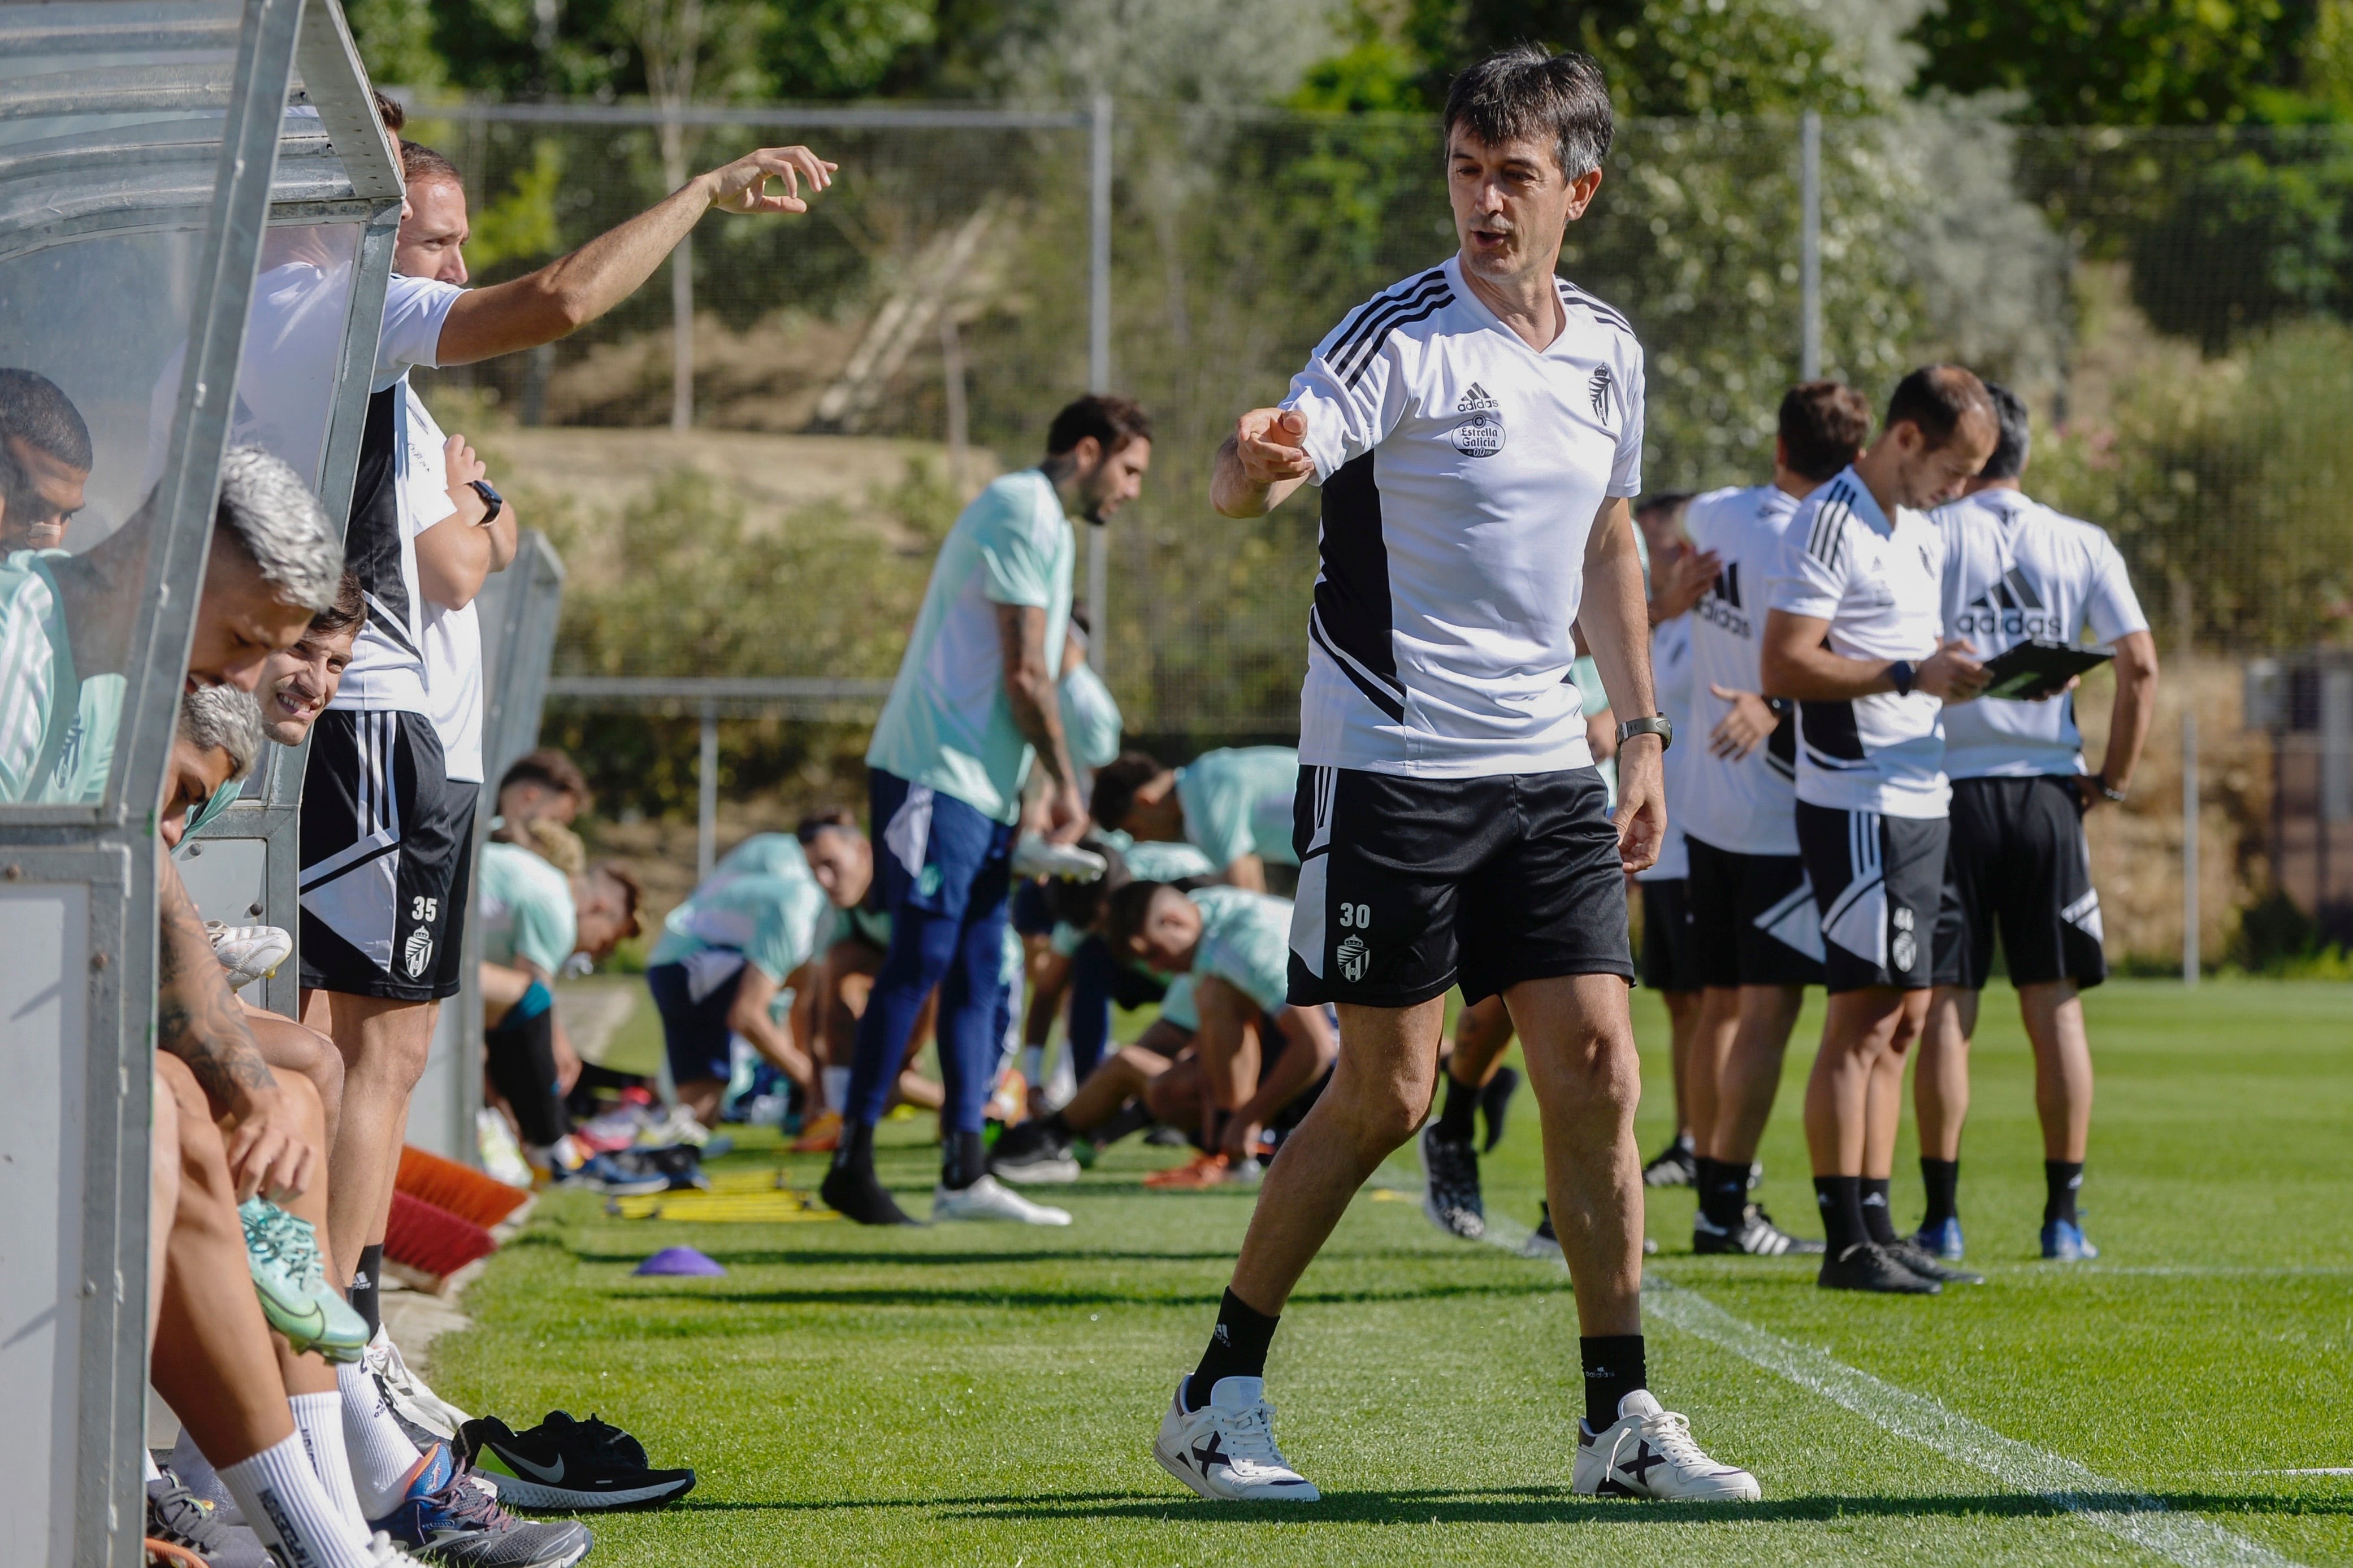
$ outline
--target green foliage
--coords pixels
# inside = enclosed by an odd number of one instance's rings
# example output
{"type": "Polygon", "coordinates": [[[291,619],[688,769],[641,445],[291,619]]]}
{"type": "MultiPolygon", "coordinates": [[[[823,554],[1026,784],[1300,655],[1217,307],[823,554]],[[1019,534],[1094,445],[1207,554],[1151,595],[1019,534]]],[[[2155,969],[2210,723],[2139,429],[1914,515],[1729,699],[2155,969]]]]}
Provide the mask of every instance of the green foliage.
{"type": "Polygon", "coordinates": [[[2341,945],[2322,942],[2317,923],[2284,893],[2277,892],[2243,910],[2228,955],[2228,964],[2242,972],[2268,978],[2342,981],[2353,980],[2353,954],[2341,945]]]}
{"type": "Polygon", "coordinates": [[[563,184],[564,163],[561,142],[543,136],[534,141],[530,165],[515,171],[507,194],[472,207],[470,237],[466,247],[470,263],[476,268],[490,268],[512,259],[537,259],[563,249],[557,198],[563,184]]]}
{"type": "Polygon", "coordinates": [[[2043,123],[2169,124],[2236,122],[2254,116],[2265,90],[2294,86],[2299,76],[2298,52],[2310,39],[2320,7],[2310,0],[1948,0],[1919,23],[1915,35],[1928,51],[1917,89],[1965,94],[1999,90],[2023,94],[2022,117],[2043,123]]]}
{"type": "Polygon", "coordinates": [[[343,10],[370,74],[378,82],[429,88],[441,85],[449,76],[438,37],[434,15],[428,0],[349,0],[343,10]]]}
{"type": "Polygon", "coordinates": [[[2135,300],[2160,330],[2196,340],[2210,353],[2219,353],[2236,339],[2287,317],[2342,307],[2353,298],[2353,237],[2346,234],[2348,197],[2353,195],[2353,157],[2339,144],[2323,144],[2316,157],[2303,143],[2225,157],[2200,169],[2167,210],[2135,237],[2132,252],[2135,300]]]}

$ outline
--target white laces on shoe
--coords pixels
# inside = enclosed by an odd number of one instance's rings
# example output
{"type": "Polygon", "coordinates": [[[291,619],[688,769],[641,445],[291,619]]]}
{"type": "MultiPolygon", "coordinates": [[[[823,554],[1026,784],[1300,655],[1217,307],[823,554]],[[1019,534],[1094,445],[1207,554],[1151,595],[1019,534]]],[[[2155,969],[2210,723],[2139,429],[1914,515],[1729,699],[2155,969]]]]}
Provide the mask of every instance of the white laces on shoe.
{"type": "Polygon", "coordinates": [[[1289,1468],[1276,1444],[1271,1428],[1275,1407],[1262,1401],[1250,1408],[1236,1412],[1214,1406],[1219,1417],[1218,1426],[1226,1438],[1225,1449],[1229,1457],[1262,1464],[1289,1468]]]}
{"type": "Polygon", "coordinates": [[[1683,1466],[1709,1465],[1714,1463],[1692,1437],[1688,1420],[1682,1413],[1662,1410],[1659,1415],[1644,1417],[1638,1426],[1639,1435],[1657,1451],[1676,1464],[1683,1466]]]}

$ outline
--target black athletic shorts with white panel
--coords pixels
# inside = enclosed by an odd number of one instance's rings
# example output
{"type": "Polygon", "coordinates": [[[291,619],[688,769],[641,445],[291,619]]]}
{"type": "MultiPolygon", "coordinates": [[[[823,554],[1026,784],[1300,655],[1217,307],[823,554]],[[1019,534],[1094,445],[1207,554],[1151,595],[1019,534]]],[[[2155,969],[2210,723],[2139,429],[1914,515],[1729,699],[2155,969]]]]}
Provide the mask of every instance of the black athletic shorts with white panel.
{"type": "Polygon", "coordinates": [[[1588,973],[1634,978],[1617,833],[1607,810],[1605,786],[1596,768],[1438,783],[1356,770],[1303,765],[1295,805],[1294,845],[1301,861],[1300,892],[1294,903],[1288,999],[1295,1005],[1342,1002],[1385,1007],[1413,1006],[1460,984],[1472,1004],[1525,980],[1588,973]]]}
{"type": "Polygon", "coordinates": [[[2068,980],[2087,988],[2106,978],[2102,921],[2074,783],[2071,777],[2047,775],[2034,778],[1980,777],[1954,781],[1950,837],[1936,942],[1936,984],[1980,991],[1989,977],[1997,929],[2011,982],[2021,985],[2068,980]]]}
{"type": "Polygon", "coordinates": [[[1562,331],[1538,352],[1476,300],[1453,258],[1377,295],[1329,333],[1294,380],[1283,405],[1301,414],[1323,505],[1301,730],[1302,778],[1293,829],[1302,868],[1293,931],[1292,999],[1402,1006],[1437,995],[1459,981],[1474,999],[1524,979],[1588,972],[1630,977],[1622,879],[1572,672],[1588,532],[1605,504],[1639,493],[1644,385],[1641,349],[1622,316],[1562,280],[1562,331]]]}
{"type": "Polygon", "coordinates": [[[1825,948],[1824,984],[1831,994],[1878,987],[1923,990],[1935,983],[1935,937],[1941,901],[1949,824],[1946,818],[1913,818],[1812,805],[1801,800],[1797,805],[1797,823],[1805,868],[1814,887],[1825,948]]]}
{"type": "Polygon", "coordinates": [[[1823,984],[1824,950],[1820,915],[1802,855],[1737,854],[1687,835],[1692,961],[1701,986],[1731,988],[1744,985],[1805,986],[1823,984]]]}
{"type": "Polygon", "coordinates": [[[455,994],[459,972],[451,954],[462,928],[454,893],[470,850],[472,786],[467,786],[465,813],[453,810],[439,741],[429,716],[405,711],[352,711],[332,708],[320,715],[312,730],[300,828],[300,975],[302,988],[417,1003],[455,994]]]}

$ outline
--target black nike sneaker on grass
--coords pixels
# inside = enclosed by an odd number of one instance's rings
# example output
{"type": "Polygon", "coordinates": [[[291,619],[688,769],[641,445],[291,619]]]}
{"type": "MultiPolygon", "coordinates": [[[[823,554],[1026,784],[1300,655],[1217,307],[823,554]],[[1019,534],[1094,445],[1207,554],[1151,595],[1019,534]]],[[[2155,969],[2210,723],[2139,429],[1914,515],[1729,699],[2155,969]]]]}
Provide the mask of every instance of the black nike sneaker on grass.
{"type": "Polygon", "coordinates": [[[871,1226],[916,1224],[899,1206],[871,1170],[861,1171],[838,1163],[828,1170],[821,1184],[818,1194],[821,1202],[858,1224],[871,1226]]]}
{"type": "Polygon", "coordinates": [[[1728,1227],[1715,1224],[1704,1210],[1694,1215],[1694,1252],[1700,1255],[1739,1255],[1763,1257],[1822,1254],[1825,1249],[1822,1242],[1790,1236],[1779,1228],[1758,1204],[1746,1205],[1739,1225],[1728,1227]]]}
{"type": "Polygon", "coordinates": [[[1425,1178],[1423,1211],[1435,1226],[1458,1238],[1475,1241],[1484,1237],[1486,1227],[1477,1152],[1469,1139],[1457,1142],[1441,1137],[1437,1121],[1426,1124],[1420,1136],[1419,1152],[1425,1178]]]}
{"type": "Polygon", "coordinates": [[[519,1435],[495,1417],[481,1417],[465,1424],[459,1437],[472,1451],[475,1469],[494,1480],[501,1502],[516,1509],[558,1511],[640,1510],[659,1508],[691,1492],[697,1478],[691,1468],[660,1469],[650,1468],[643,1447],[630,1435],[592,1415],[581,1422],[560,1411],[551,1411],[541,1425],[519,1435]]]}
{"type": "Polygon", "coordinates": [[[1679,1134],[1672,1143],[1643,1168],[1642,1178],[1645,1185],[1655,1187],[1689,1186],[1696,1181],[1696,1158],[1694,1145],[1687,1134],[1679,1134]]]}
{"type": "Polygon", "coordinates": [[[1899,1264],[1923,1278],[1942,1283],[1984,1284],[1987,1278],[1980,1273],[1939,1259],[1911,1237],[1901,1237],[1894,1246],[1882,1246],[1899,1264]]]}
{"type": "Polygon", "coordinates": [[[1020,1184],[1075,1182],[1082,1168],[1073,1151],[1073,1140],[1059,1134],[1050,1121],[1039,1118],[1006,1129],[989,1152],[988,1168],[998,1179],[1020,1184]]]}
{"type": "Polygon", "coordinates": [[[1818,1281],[1821,1288],[1895,1294],[1934,1295],[1942,1293],[1940,1283],[1913,1272],[1877,1245],[1866,1242],[1853,1245],[1836,1256],[1825,1256],[1818,1281]]]}
{"type": "Polygon", "coordinates": [[[1479,1151],[1482,1153],[1492,1153],[1504,1138],[1508,1108],[1522,1081],[1522,1076],[1516,1068],[1505,1066],[1499,1068],[1480,1093],[1479,1110],[1485,1125],[1485,1133],[1479,1151]]]}

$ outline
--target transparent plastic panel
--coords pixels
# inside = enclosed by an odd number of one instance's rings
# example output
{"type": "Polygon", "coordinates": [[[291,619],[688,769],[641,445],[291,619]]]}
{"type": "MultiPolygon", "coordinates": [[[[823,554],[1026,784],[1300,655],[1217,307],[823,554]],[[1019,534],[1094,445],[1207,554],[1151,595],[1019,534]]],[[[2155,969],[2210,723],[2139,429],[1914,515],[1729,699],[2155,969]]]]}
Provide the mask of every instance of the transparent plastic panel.
{"type": "Polygon", "coordinates": [[[0,4],[0,144],[120,132],[131,127],[226,109],[234,68],[242,8],[235,0],[70,0],[62,4],[0,4]]]}

